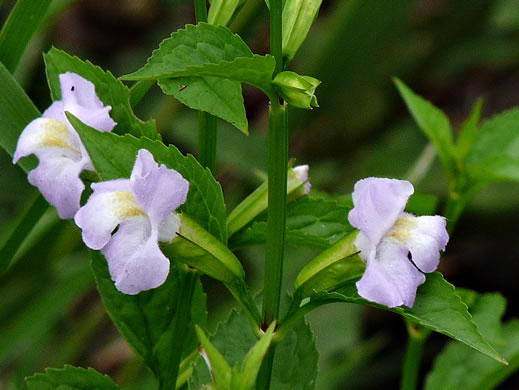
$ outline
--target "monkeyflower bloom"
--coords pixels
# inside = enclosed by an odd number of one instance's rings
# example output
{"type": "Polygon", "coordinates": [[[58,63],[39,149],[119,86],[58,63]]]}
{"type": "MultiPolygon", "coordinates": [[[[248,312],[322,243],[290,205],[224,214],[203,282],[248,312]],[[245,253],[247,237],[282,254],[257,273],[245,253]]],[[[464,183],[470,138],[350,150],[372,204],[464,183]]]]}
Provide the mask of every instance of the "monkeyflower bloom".
{"type": "Polygon", "coordinates": [[[168,258],[161,252],[158,242],[170,242],[175,238],[180,226],[180,217],[174,211],[186,201],[189,184],[178,172],[163,165],[158,165],[149,151],[141,149],[138,153],[130,178],[114,180],[92,184],[93,193],[86,204],[76,213],[74,221],[81,228],[84,242],[90,249],[101,250],[108,263],[109,271],[117,289],[126,294],[134,295],[142,291],[158,287],[167,279],[170,264],[168,258]]]}
{"type": "Polygon", "coordinates": [[[63,219],[72,218],[79,208],[81,194],[84,189],[84,185],[78,175],[84,170],[95,171],[92,163],[77,133],[65,116],[65,112],[69,112],[86,124],[100,131],[111,131],[116,124],[109,115],[110,106],[104,106],[97,96],[94,84],[74,73],[67,72],[59,76],[62,95],[62,100],[56,101],[43,113],[42,117],[35,119],[26,126],[19,138],[13,161],[14,164],[21,158],[35,153],[39,160],[39,166],[28,174],[28,179],[31,184],[37,187],[50,204],[56,207],[59,215],[63,219]]]}
{"type": "Polygon", "coordinates": [[[439,252],[444,250],[449,238],[444,217],[438,216],[416,216],[403,212],[408,199],[415,192],[412,185],[409,181],[381,178],[367,178],[356,182],[352,196],[354,207],[350,212],[348,218],[352,226],[360,230],[355,242],[356,247],[360,250],[359,256],[368,264],[362,277],[356,284],[359,295],[368,300],[392,307],[404,305],[410,307],[414,305],[417,287],[425,282],[424,273],[432,272],[437,268],[440,258],[439,252]]]}

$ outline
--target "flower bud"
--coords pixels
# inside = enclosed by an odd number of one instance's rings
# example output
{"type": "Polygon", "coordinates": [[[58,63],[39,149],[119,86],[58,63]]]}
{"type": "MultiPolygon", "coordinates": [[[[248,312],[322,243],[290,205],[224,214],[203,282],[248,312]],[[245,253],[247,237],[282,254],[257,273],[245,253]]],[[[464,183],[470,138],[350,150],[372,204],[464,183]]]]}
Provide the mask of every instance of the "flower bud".
{"type": "Polygon", "coordinates": [[[286,0],[282,16],[282,51],[283,57],[286,63],[292,60],[301,45],[304,41],[313,23],[317,16],[322,0],[286,0]]]}
{"type": "Polygon", "coordinates": [[[308,76],[302,76],[294,72],[288,71],[284,71],[277,75],[272,82],[279,95],[289,104],[295,107],[307,109],[312,109],[312,107],[318,107],[317,99],[314,94],[315,90],[320,83],[320,81],[315,78],[308,76]]]}
{"type": "MultiPolygon", "coordinates": [[[[261,213],[267,209],[268,205],[268,185],[266,181],[261,185],[251,194],[240,203],[230,214],[227,221],[229,237],[245,226],[261,213]]],[[[287,175],[287,196],[289,201],[295,200],[309,193],[311,188],[311,184],[308,179],[308,165],[303,165],[289,168],[287,175]]]]}
{"type": "Polygon", "coordinates": [[[247,0],[212,0],[210,8],[208,14],[208,23],[215,25],[227,26],[231,20],[237,9],[239,9],[247,0]]]}

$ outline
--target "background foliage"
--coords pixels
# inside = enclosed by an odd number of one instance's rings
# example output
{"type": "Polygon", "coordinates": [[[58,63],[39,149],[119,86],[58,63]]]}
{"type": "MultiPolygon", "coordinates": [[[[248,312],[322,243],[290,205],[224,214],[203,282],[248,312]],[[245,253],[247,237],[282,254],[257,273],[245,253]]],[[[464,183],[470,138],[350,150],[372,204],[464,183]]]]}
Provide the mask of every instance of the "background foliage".
{"type": "MultiPolygon", "coordinates": [[[[416,161],[427,147],[427,141],[409,114],[392,81],[394,75],[446,112],[455,131],[461,128],[478,97],[484,99],[482,119],[519,104],[519,3],[515,0],[482,0],[464,1],[402,0],[394,3],[375,0],[325,0],[318,18],[292,66],[297,72],[317,77],[323,82],[318,91],[320,108],[309,112],[298,110],[290,114],[291,139],[290,154],[301,163],[310,163],[313,190],[346,195],[358,179],[367,176],[410,178],[419,192],[436,194],[441,212],[449,186],[436,157],[430,170],[422,171],[416,161]]],[[[81,244],[79,232],[70,221],[59,221],[53,210],[48,211],[25,241],[0,285],[0,388],[12,389],[25,388],[23,378],[46,367],[87,366],[108,374],[124,389],[144,389],[154,380],[116,332],[101,303],[89,265],[89,255],[81,244]]],[[[135,0],[123,2],[56,0],[41,3],[44,17],[18,63],[15,76],[41,112],[51,103],[41,53],[53,46],[90,61],[118,76],[138,69],[162,39],[195,19],[191,0],[135,0]]],[[[519,184],[492,184],[471,200],[451,239],[440,270],[452,284],[484,292],[499,291],[508,299],[504,333],[517,325],[506,320],[519,314],[516,279],[519,272],[519,243],[516,238],[519,219],[519,184]]],[[[406,331],[395,314],[343,304],[323,307],[308,316],[320,353],[317,389],[365,388],[397,387],[406,331]]],[[[228,124],[220,120],[217,161],[217,179],[222,183],[228,210],[260,183],[252,168],[265,169],[266,102],[261,94],[244,84],[249,137],[237,132],[228,124]]],[[[135,111],[144,121],[153,117],[164,140],[177,146],[184,153],[196,152],[196,114],[155,87],[135,111]]],[[[36,190],[28,184],[23,171],[13,165],[3,149],[0,154],[0,237],[7,237],[17,220],[36,198],[36,190]]],[[[268,51],[268,15],[263,0],[250,0],[230,26],[260,55],[268,51]]],[[[212,328],[229,314],[230,296],[220,285],[203,278],[212,328]]],[[[287,249],[285,280],[290,282],[316,251],[292,246],[287,249]]],[[[259,247],[241,251],[250,284],[260,286],[263,252],[259,247]]],[[[427,343],[421,381],[430,389],[435,388],[435,377],[424,378],[433,365],[432,358],[448,340],[434,334],[427,343]]],[[[474,304],[479,311],[505,311],[499,295],[480,297],[474,304]]],[[[0,0],[0,22],[4,22],[15,2],[0,0]]],[[[515,389],[519,382],[517,375],[508,379],[500,388],[515,389]]],[[[16,44],[0,40],[0,56],[16,44]]],[[[519,120],[513,112],[505,119],[516,125],[519,120]]],[[[493,152],[483,146],[475,152],[493,152]]]]}

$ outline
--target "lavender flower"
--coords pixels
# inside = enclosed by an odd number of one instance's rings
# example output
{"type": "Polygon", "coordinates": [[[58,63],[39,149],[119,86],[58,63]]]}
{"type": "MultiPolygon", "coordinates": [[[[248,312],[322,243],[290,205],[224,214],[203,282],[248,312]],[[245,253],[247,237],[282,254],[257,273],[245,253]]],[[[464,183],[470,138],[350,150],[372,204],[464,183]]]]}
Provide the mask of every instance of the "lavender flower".
{"type": "Polygon", "coordinates": [[[102,252],[107,260],[111,276],[118,290],[124,293],[134,295],[142,291],[158,287],[165,281],[169,272],[169,260],[160,250],[158,242],[170,242],[175,238],[180,226],[180,217],[173,211],[186,201],[189,184],[178,172],[163,165],[158,165],[148,150],[141,149],[138,153],[136,161],[129,179],[120,179],[92,184],[93,193],[86,204],[76,214],[74,220],[82,230],[83,240],[88,247],[102,252]],[[118,225],[118,230],[112,235],[118,225]]]}
{"type": "Polygon", "coordinates": [[[354,208],[350,211],[348,219],[352,225],[360,230],[355,243],[360,252],[360,257],[368,263],[365,272],[356,285],[359,295],[369,300],[391,307],[403,305],[413,307],[418,286],[425,282],[424,272],[432,272],[437,268],[440,258],[439,251],[443,251],[449,239],[444,218],[440,216],[426,216],[416,217],[403,211],[409,197],[414,191],[412,184],[408,181],[380,178],[367,178],[356,182],[353,194],[354,208]],[[411,260],[407,257],[411,253],[411,260]]]}
{"type": "Polygon", "coordinates": [[[100,131],[111,131],[116,124],[109,116],[110,106],[104,106],[95,93],[95,86],[89,81],[74,73],[67,72],[59,76],[62,94],[62,100],[56,101],[43,113],[42,117],[35,119],[26,126],[19,138],[13,161],[14,164],[21,158],[34,153],[39,159],[39,166],[28,174],[28,179],[31,184],[37,187],[50,204],[57,208],[59,216],[63,219],[72,218],[80,206],[80,199],[84,186],[78,175],[84,170],[94,170],[89,157],[78,135],[65,116],[66,111],[70,112],[86,124],[100,131]]]}

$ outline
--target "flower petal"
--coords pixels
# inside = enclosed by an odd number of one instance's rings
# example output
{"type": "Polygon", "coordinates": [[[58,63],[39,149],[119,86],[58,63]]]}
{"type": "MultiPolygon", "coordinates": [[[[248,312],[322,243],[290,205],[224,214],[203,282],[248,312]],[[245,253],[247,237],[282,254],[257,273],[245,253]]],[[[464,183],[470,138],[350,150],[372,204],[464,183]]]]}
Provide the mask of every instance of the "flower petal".
{"type": "Polygon", "coordinates": [[[69,130],[65,124],[54,119],[42,118],[36,118],[26,127],[19,138],[13,161],[15,163],[21,158],[34,153],[39,159],[39,166],[28,174],[28,179],[31,184],[37,187],[49,203],[56,207],[60,218],[64,219],[73,217],[80,205],[80,199],[84,186],[79,177],[80,172],[89,166],[89,159],[82,156],[79,141],[75,132],[69,130]]]}
{"type": "Polygon", "coordinates": [[[172,241],[176,236],[179,230],[181,222],[179,214],[173,212],[162,222],[159,228],[158,237],[158,241],[168,243],[172,241]]]}
{"type": "Polygon", "coordinates": [[[359,181],[355,184],[354,191],[352,195],[354,207],[349,213],[348,218],[351,225],[365,233],[374,249],[383,236],[394,224],[404,209],[409,197],[414,191],[412,184],[407,181],[394,179],[380,178],[367,178],[359,181]]]}
{"type": "Polygon", "coordinates": [[[132,194],[129,190],[129,180],[125,179],[121,179],[96,184],[92,184],[93,192],[88,201],[77,213],[74,218],[75,222],[82,230],[83,240],[89,248],[98,250],[102,248],[110,241],[113,230],[122,222],[133,217],[141,216],[145,216],[144,212],[139,208],[132,194]]]}
{"type": "Polygon", "coordinates": [[[115,283],[116,288],[123,293],[133,295],[162,285],[168,276],[170,263],[160,250],[157,241],[157,237],[151,234],[151,226],[148,219],[144,217],[134,217],[123,222],[110,241],[102,251],[108,262],[110,274],[115,283]]]}
{"type": "Polygon", "coordinates": [[[75,73],[68,72],[59,75],[61,88],[64,111],[68,111],[80,119],[84,123],[100,131],[111,131],[116,124],[109,115],[112,106],[105,106],[98,97],[96,93],[94,84],[75,73]]]}
{"type": "Polygon", "coordinates": [[[417,287],[425,282],[425,277],[407,258],[408,250],[395,240],[389,239],[384,239],[379,245],[377,249],[377,255],[368,259],[366,270],[362,277],[356,284],[359,295],[368,300],[392,307],[404,305],[411,307],[414,303],[417,287]]]}
{"type": "Polygon", "coordinates": [[[426,216],[416,217],[407,215],[412,221],[412,225],[409,229],[408,234],[403,234],[400,240],[411,252],[412,259],[416,266],[423,272],[433,272],[438,266],[440,259],[440,251],[444,250],[449,238],[446,228],[446,222],[444,218],[440,216],[426,216]]]}
{"type": "Polygon", "coordinates": [[[157,229],[164,220],[167,217],[176,209],[186,201],[187,195],[189,188],[189,182],[182,177],[178,172],[163,165],[158,166],[150,152],[145,149],[141,149],[138,153],[137,158],[130,179],[131,187],[137,202],[141,208],[149,217],[153,224],[157,229]]]}

